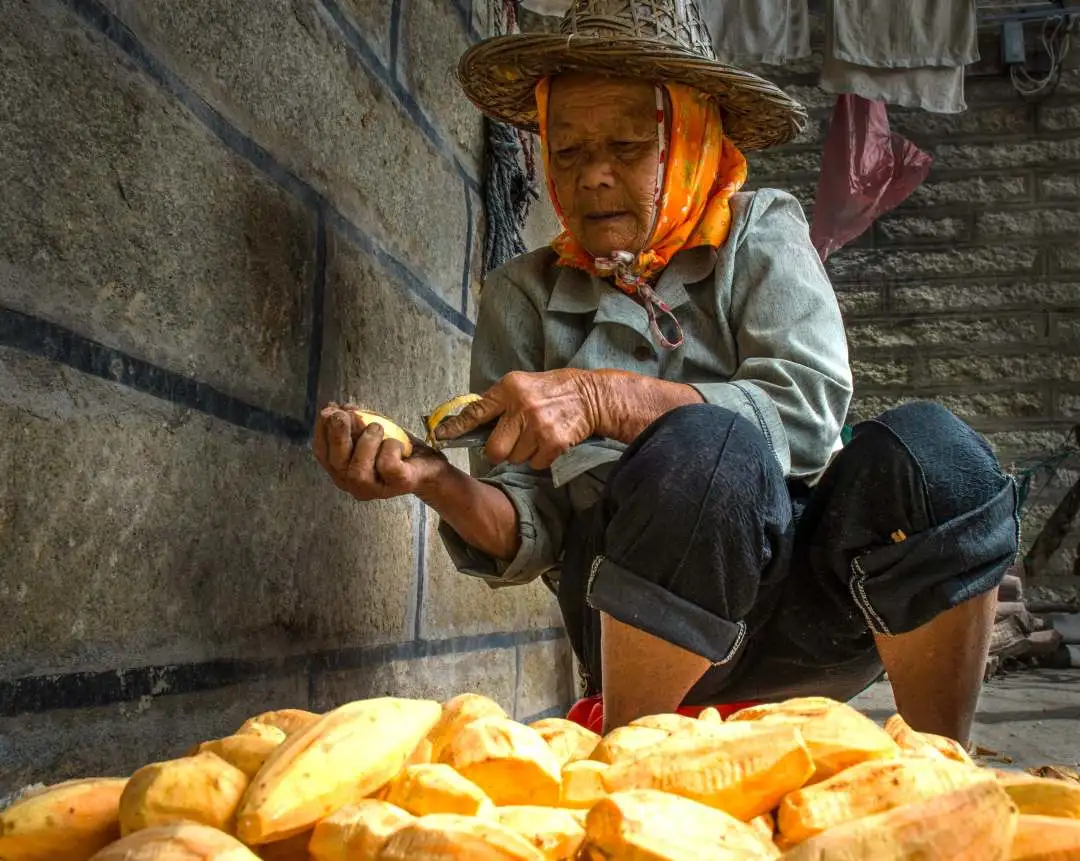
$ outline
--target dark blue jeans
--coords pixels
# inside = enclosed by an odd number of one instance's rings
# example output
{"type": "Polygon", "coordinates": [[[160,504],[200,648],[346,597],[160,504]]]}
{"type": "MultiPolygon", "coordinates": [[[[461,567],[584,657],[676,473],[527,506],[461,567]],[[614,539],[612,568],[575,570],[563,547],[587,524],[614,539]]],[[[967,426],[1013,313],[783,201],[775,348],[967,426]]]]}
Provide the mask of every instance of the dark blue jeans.
{"type": "Polygon", "coordinates": [[[611,472],[602,501],[572,522],[557,593],[566,626],[593,693],[601,689],[599,611],[709,659],[714,665],[688,695],[687,704],[820,695],[849,700],[883,671],[871,635],[908,633],[946,610],[996,587],[1015,559],[1019,536],[1016,488],[981,437],[940,405],[915,401],[855,427],[853,440],[837,455],[815,487],[786,481],[759,428],[729,410],[706,405],[681,408],[661,418],[636,440],[611,472]]]}

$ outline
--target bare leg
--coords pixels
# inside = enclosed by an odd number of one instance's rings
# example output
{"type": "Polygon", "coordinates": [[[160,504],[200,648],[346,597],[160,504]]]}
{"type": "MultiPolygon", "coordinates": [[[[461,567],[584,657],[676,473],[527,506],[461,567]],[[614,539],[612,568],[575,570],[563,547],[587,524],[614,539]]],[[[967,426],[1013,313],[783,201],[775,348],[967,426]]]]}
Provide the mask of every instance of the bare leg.
{"type": "Polygon", "coordinates": [[[711,665],[709,660],[623,623],[601,612],[601,663],[603,684],[604,732],[626,724],[640,716],[674,712],[693,686],[711,665]]]}
{"type": "Polygon", "coordinates": [[[945,735],[968,745],[972,725],[983,678],[997,601],[997,590],[993,589],[943,613],[930,622],[908,633],[895,636],[875,636],[877,649],[890,679],[899,713],[915,730],[945,735]]]}

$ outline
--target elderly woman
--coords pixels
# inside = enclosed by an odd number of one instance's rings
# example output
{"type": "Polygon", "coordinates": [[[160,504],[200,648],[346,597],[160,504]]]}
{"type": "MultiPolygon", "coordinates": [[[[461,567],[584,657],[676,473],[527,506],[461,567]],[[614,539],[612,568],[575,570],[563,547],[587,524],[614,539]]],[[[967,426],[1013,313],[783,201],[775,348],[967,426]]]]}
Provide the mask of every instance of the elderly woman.
{"type": "Polygon", "coordinates": [[[913,402],[858,425],[846,447],[838,441],[853,389],[842,319],[798,202],[782,191],[741,192],[747,165],[739,150],[787,140],[799,127],[802,111],[772,84],[715,62],[692,0],[578,0],[563,20],[563,34],[499,37],[472,48],[462,61],[460,75],[468,96],[490,115],[540,132],[550,197],[565,229],[549,246],[512,260],[485,282],[472,354],[472,388],[484,397],[440,429],[443,439],[495,423],[472,477],[427,448],[403,459],[401,446],[333,405],[322,412],[316,430],[316,455],[340,487],[362,501],[413,493],[439,513],[443,540],[460,570],[500,587],[542,579],[554,591],[591,694],[602,698],[603,729],[676,708],[819,695],[848,700],[887,670],[901,714],[916,728],[967,741],[982,677],[998,584],[1015,557],[1018,535],[1016,490],[979,436],[939,405],[913,402]]]}

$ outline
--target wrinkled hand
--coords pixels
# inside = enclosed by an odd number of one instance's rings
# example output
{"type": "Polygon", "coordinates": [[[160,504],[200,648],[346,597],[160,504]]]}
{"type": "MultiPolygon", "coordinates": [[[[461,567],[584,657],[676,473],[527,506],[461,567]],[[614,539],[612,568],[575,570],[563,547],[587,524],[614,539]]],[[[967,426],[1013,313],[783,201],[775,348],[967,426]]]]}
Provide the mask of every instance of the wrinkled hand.
{"type": "Polygon", "coordinates": [[[411,457],[405,459],[402,444],[394,439],[385,440],[382,426],[373,423],[364,427],[351,406],[340,407],[336,404],[328,404],[317,417],[314,432],[313,447],[316,458],[338,487],[361,501],[390,498],[410,494],[421,494],[436,481],[449,465],[445,457],[416,441],[411,457]]]}
{"type": "Polygon", "coordinates": [[[493,465],[506,461],[515,464],[528,463],[534,470],[546,469],[561,455],[596,432],[600,422],[598,405],[590,372],[577,369],[561,369],[547,372],[511,372],[485,393],[481,400],[469,405],[458,415],[443,422],[436,431],[436,440],[450,439],[499,419],[485,446],[485,456],[493,465]]]}

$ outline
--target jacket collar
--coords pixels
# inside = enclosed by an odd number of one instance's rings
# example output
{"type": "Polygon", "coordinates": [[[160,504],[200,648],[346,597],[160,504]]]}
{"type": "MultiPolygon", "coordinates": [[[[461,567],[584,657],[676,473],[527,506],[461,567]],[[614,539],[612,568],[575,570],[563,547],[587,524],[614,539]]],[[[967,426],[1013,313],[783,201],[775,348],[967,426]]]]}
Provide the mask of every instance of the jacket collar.
{"type": "MultiPolygon", "coordinates": [[[[657,352],[659,348],[650,329],[648,315],[645,308],[628,295],[606,281],[571,267],[557,267],[558,275],[547,306],[548,311],[581,315],[594,313],[593,324],[612,323],[627,327],[636,332],[657,352]]],[[[656,286],[656,295],[674,311],[691,301],[687,287],[702,281],[715,269],[718,250],[709,246],[699,246],[676,254],[662,272],[656,286]]]]}
{"type": "MultiPolygon", "coordinates": [[[[557,267],[558,274],[546,308],[553,312],[580,314],[599,312],[603,307],[615,304],[609,297],[625,300],[631,308],[639,309],[641,318],[647,318],[644,309],[630,297],[605,281],[572,267],[557,267]]],[[[678,252],[661,274],[656,287],[656,294],[674,310],[690,301],[687,287],[703,280],[716,266],[717,250],[710,246],[700,246],[678,252]]]]}

